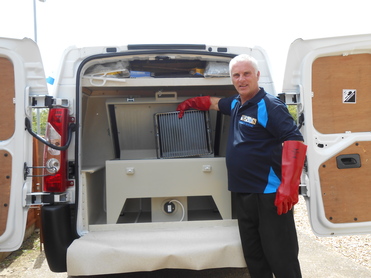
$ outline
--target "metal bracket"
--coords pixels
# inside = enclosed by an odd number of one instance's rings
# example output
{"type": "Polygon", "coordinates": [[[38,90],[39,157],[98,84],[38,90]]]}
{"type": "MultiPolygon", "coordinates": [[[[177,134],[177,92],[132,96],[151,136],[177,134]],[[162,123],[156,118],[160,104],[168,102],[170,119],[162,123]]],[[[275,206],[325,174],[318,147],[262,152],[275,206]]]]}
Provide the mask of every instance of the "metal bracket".
{"type": "Polygon", "coordinates": [[[301,195],[305,197],[309,196],[308,195],[308,193],[307,195],[308,191],[307,186],[303,185],[300,185],[299,188],[299,195],[301,195]]]}
{"type": "Polygon", "coordinates": [[[32,207],[33,206],[54,205],[52,204],[59,203],[63,203],[68,202],[68,198],[67,193],[58,194],[42,192],[30,192],[32,193],[27,193],[26,200],[26,206],[32,207]]]}
{"type": "Polygon", "coordinates": [[[45,199],[50,199],[51,195],[51,193],[39,192],[30,192],[32,193],[27,193],[26,198],[26,206],[30,206],[29,207],[34,206],[38,206],[49,205],[53,203],[51,202],[49,202],[45,199]],[[45,197],[47,198],[44,198],[45,197]]]}
{"type": "Polygon", "coordinates": [[[296,93],[282,93],[278,94],[279,99],[285,103],[289,105],[298,104],[298,94],[296,93]]]}
{"type": "Polygon", "coordinates": [[[35,175],[31,175],[30,173],[30,169],[46,169],[50,172],[52,173],[56,173],[57,172],[55,167],[40,166],[36,166],[28,167],[26,161],[24,164],[24,179],[25,181],[27,177],[37,177],[52,176],[56,174],[51,174],[35,175]]]}
{"type": "Polygon", "coordinates": [[[76,178],[75,163],[74,161],[68,161],[68,179],[70,180],[74,180],[76,178]]]}
{"type": "Polygon", "coordinates": [[[34,108],[50,108],[56,106],[58,106],[67,108],[71,105],[70,104],[68,99],[56,98],[51,97],[53,96],[43,95],[38,95],[36,96],[30,96],[30,106],[34,108]]]}

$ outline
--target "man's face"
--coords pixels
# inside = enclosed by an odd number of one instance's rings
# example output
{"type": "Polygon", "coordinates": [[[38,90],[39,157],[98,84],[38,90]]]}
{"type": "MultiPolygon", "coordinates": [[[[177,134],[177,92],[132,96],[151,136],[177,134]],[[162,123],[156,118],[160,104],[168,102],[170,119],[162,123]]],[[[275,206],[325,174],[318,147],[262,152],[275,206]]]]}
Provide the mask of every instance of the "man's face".
{"type": "Polygon", "coordinates": [[[231,70],[231,76],[232,82],[239,94],[241,98],[242,103],[246,102],[252,98],[258,93],[259,89],[258,80],[259,80],[260,72],[256,72],[254,68],[249,61],[240,61],[233,66],[231,70]]]}

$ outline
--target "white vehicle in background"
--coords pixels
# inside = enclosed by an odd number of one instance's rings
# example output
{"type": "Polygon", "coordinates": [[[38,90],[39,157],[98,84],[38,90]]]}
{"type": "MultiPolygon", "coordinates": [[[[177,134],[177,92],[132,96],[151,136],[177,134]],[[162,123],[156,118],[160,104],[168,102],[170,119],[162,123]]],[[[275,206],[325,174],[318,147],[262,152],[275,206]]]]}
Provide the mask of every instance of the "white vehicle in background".
{"type": "MultiPolygon", "coordinates": [[[[227,267],[245,267],[232,201],[233,196],[227,189],[227,177],[225,165],[225,150],[229,120],[218,112],[188,111],[180,121],[175,110],[178,104],[187,98],[203,95],[224,97],[237,94],[229,78],[228,63],[236,55],[247,52],[258,60],[261,72],[260,84],[267,92],[276,95],[267,56],[260,47],[220,47],[204,45],[132,45],[113,47],[69,48],[64,52],[53,86],[53,92],[49,95],[38,46],[30,39],[19,40],[0,38],[0,107],[0,156],[1,170],[0,251],[17,250],[22,243],[28,208],[34,205],[42,205],[42,228],[45,252],[50,269],[55,272],[67,272],[72,276],[147,271],[166,268],[201,269],[227,267]],[[35,134],[31,125],[33,111],[48,108],[49,114],[45,138],[35,134]],[[32,137],[45,145],[42,165],[33,165],[32,137]],[[32,178],[43,175],[42,192],[32,192],[32,178]]],[[[368,93],[368,61],[371,49],[371,35],[293,42],[289,53],[282,98],[298,107],[298,121],[308,147],[308,159],[303,173],[301,190],[308,204],[312,226],[315,233],[321,235],[370,232],[368,175],[370,128],[367,114],[371,101],[368,93]]]]}

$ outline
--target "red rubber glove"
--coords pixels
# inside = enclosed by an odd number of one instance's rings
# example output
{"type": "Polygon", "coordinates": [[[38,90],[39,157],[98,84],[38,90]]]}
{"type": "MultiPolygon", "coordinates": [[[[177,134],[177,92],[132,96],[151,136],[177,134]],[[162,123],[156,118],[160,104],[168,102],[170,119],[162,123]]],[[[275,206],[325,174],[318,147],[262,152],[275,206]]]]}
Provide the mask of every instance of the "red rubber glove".
{"type": "Polygon", "coordinates": [[[180,111],[178,117],[178,118],[182,118],[184,114],[184,111],[189,109],[192,108],[203,111],[206,111],[210,109],[211,103],[210,96],[203,96],[201,97],[196,97],[188,99],[179,104],[176,110],[179,111],[180,111]]]}
{"type": "Polygon", "coordinates": [[[276,194],[275,205],[277,207],[277,211],[278,215],[289,212],[298,201],[300,178],[305,159],[307,146],[299,141],[285,141],[283,146],[282,157],[282,176],[281,183],[278,189],[276,194]]]}

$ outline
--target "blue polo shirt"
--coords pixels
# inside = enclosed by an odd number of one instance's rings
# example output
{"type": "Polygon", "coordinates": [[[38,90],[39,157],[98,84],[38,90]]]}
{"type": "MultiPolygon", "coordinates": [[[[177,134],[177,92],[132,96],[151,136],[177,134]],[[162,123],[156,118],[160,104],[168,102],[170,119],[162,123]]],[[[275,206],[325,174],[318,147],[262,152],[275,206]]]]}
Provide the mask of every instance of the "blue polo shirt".
{"type": "Polygon", "coordinates": [[[220,99],[219,104],[219,108],[222,114],[230,115],[230,126],[227,146],[226,161],[228,172],[228,186],[230,191],[242,193],[275,193],[280,184],[281,172],[282,142],[289,140],[296,140],[303,141],[303,138],[296,125],[285,104],[276,97],[265,92],[261,87],[260,91],[250,100],[246,102],[241,106],[240,97],[236,96],[220,99]]]}

